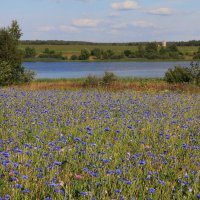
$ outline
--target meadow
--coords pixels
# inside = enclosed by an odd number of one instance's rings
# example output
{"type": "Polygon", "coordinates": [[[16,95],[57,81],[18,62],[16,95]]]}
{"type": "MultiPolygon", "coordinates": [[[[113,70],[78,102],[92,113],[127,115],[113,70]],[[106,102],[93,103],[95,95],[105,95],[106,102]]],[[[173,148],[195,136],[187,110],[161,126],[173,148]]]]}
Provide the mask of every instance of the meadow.
{"type": "Polygon", "coordinates": [[[17,88],[5,88],[0,90],[0,195],[1,199],[30,200],[67,200],[87,199],[92,200],[142,200],[146,199],[163,200],[186,200],[200,199],[200,186],[199,182],[200,174],[200,94],[192,93],[165,91],[155,92],[137,92],[132,90],[112,91],[94,89],[62,90],[24,90],[17,88]]]}
{"type": "MultiPolygon", "coordinates": [[[[62,52],[63,56],[69,57],[69,58],[73,55],[80,55],[81,49],[87,49],[90,51],[96,48],[99,48],[103,50],[107,50],[109,49],[113,51],[117,54],[119,54],[125,50],[137,51],[139,47],[135,46],[119,45],[77,45],[26,45],[24,44],[20,46],[20,49],[25,50],[26,46],[27,47],[35,48],[37,54],[42,54],[40,53],[44,52],[45,48],[50,48],[48,49],[53,50],[57,53],[62,52]]],[[[188,59],[190,60],[194,53],[198,51],[198,46],[180,46],[182,47],[178,47],[179,51],[185,54],[187,54],[186,59],[188,59]]]]}

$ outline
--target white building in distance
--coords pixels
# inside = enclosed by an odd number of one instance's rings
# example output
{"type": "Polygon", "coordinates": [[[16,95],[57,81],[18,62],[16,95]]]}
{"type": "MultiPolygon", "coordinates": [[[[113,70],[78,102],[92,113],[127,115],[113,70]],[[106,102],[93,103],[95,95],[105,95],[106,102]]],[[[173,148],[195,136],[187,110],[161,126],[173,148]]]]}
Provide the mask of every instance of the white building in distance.
{"type": "Polygon", "coordinates": [[[162,44],[163,47],[166,47],[167,46],[167,42],[165,41],[163,41],[162,44]]]}

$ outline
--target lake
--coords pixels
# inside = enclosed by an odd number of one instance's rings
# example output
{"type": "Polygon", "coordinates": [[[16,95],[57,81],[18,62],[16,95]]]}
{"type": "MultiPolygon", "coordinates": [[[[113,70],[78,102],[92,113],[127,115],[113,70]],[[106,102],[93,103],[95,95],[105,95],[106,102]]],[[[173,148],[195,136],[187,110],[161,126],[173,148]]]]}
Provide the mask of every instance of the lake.
{"type": "Polygon", "coordinates": [[[106,71],[110,71],[114,73],[118,76],[125,77],[163,77],[168,68],[172,68],[178,65],[185,66],[189,66],[190,62],[188,61],[175,61],[171,62],[166,62],[24,62],[23,65],[29,69],[34,70],[37,74],[36,78],[76,78],[85,77],[89,75],[89,74],[94,75],[102,75],[106,71]]]}

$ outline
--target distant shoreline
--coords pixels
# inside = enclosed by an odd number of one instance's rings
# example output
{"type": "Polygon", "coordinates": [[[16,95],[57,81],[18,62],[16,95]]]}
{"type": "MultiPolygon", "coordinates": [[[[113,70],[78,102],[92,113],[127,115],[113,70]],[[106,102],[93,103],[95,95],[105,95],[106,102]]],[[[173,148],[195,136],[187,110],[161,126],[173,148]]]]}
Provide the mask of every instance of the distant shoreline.
{"type": "Polygon", "coordinates": [[[178,61],[176,62],[182,61],[186,61],[190,62],[194,61],[198,61],[200,60],[184,59],[142,59],[138,58],[134,59],[114,59],[98,60],[99,59],[95,60],[66,60],[51,58],[31,58],[29,59],[23,59],[23,62],[87,62],[85,63],[94,62],[171,62],[178,61]]]}

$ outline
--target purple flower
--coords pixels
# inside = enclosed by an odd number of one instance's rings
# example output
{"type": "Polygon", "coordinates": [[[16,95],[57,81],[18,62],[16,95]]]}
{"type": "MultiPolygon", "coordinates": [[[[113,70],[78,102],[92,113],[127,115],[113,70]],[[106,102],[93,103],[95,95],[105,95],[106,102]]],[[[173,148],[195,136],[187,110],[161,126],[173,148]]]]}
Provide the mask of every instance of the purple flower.
{"type": "Polygon", "coordinates": [[[150,188],[149,191],[149,193],[154,194],[155,193],[155,189],[154,188],[150,188]]]}
{"type": "Polygon", "coordinates": [[[62,163],[63,162],[59,162],[55,161],[54,164],[57,165],[61,165],[62,163]]]}
{"type": "Polygon", "coordinates": [[[144,160],[139,160],[138,164],[142,166],[146,164],[146,161],[144,160]]]}
{"type": "Polygon", "coordinates": [[[200,194],[197,194],[197,198],[200,199],[200,194]]]}
{"type": "Polygon", "coordinates": [[[88,192],[82,192],[84,191],[80,192],[80,194],[84,196],[88,195],[88,192]]]}
{"type": "Polygon", "coordinates": [[[25,193],[29,193],[31,191],[28,189],[24,189],[23,192],[25,193]]]}
{"type": "Polygon", "coordinates": [[[22,188],[22,184],[15,184],[15,187],[18,189],[22,188]]]}
{"type": "Polygon", "coordinates": [[[103,130],[106,131],[110,131],[110,129],[111,128],[107,127],[103,130]]]}

